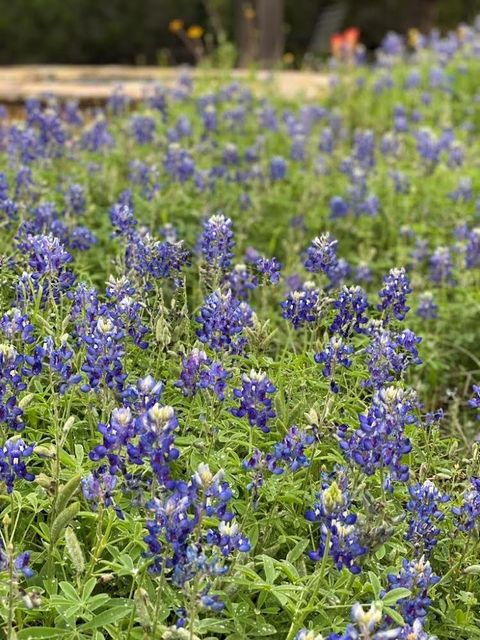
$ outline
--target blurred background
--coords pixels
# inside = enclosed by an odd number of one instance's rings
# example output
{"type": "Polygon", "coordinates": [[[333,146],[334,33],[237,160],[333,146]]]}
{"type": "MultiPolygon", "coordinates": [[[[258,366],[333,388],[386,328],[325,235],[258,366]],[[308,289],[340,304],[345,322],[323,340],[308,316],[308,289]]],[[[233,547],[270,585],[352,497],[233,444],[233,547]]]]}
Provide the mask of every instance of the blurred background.
{"type": "Polygon", "coordinates": [[[245,66],[255,64],[266,67],[282,63],[297,69],[329,52],[331,35],[353,25],[359,29],[361,40],[369,50],[375,48],[389,29],[404,32],[414,26],[425,32],[435,25],[445,31],[463,21],[471,22],[480,10],[480,0],[160,0],[0,0],[0,64],[49,63],[82,64],[134,64],[173,65],[208,61],[212,64],[245,66]]]}

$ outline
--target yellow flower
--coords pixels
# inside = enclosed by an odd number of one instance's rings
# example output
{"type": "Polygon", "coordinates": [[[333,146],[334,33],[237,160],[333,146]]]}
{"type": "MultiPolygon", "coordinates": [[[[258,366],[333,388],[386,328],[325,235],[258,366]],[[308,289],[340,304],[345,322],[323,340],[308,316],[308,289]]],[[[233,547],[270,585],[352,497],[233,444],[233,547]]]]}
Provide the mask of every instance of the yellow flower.
{"type": "Polygon", "coordinates": [[[243,12],[244,14],[245,19],[250,21],[255,19],[256,15],[256,13],[254,9],[251,5],[249,5],[245,7],[243,12]]]}
{"type": "Polygon", "coordinates": [[[175,19],[169,22],[169,29],[172,33],[176,33],[183,29],[184,24],[182,19],[175,19]]]}
{"type": "Polygon", "coordinates": [[[420,38],[420,33],[417,29],[413,28],[408,31],[408,41],[410,45],[414,48],[418,46],[420,38]]]}
{"type": "Polygon", "coordinates": [[[283,56],[283,62],[288,65],[288,64],[292,64],[295,60],[295,57],[293,53],[291,52],[285,52],[283,56]]]}
{"type": "Polygon", "coordinates": [[[186,33],[187,37],[193,40],[197,40],[201,38],[204,32],[202,27],[198,25],[193,25],[188,28],[188,29],[186,33]]]}

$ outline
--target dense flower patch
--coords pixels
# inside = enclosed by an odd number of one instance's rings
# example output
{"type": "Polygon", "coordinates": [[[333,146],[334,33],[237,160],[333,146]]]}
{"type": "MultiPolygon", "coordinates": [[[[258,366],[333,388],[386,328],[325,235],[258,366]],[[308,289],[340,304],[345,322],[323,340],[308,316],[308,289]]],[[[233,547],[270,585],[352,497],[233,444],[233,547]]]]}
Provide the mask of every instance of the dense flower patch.
{"type": "Polygon", "coordinates": [[[119,88],[104,108],[81,113],[75,104],[29,101],[23,121],[0,123],[1,318],[0,329],[0,614],[6,638],[242,639],[264,637],[294,640],[476,639],[480,626],[479,575],[480,472],[475,426],[480,403],[479,315],[480,309],[480,183],[478,179],[480,31],[462,26],[457,33],[416,39],[412,47],[390,33],[373,68],[337,68],[329,94],[316,103],[286,102],[274,94],[262,99],[233,81],[196,85],[184,74],[172,89],[146,85],[144,103],[134,108],[119,88]]]}

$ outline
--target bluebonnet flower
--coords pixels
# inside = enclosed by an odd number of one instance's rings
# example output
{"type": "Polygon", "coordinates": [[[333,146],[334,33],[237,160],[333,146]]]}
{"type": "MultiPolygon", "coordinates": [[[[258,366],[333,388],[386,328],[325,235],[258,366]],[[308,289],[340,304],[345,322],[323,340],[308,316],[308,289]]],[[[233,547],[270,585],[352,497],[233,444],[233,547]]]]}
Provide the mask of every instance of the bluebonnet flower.
{"type": "Polygon", "coordinates": [[[398,334],[373,324],[370,328],[370,342],[365,349],[366,363],[370,377],[364,382],[365,386],[371,386],[375,388],[381,388],[384,384],[392,382],[402,374],[409,366],[422,364],[416,345],[422,340],[411,331],[407,329],[398,334]]]}
{"type": "Polygon", "coordinates": [[[368,265],[364,264],[359,264],[355,269],[354,276],[357,281],[362,282],[371,282],[373,278],[371,269],[368,265]]]}
{"type": "Polygon", "coordinates": [[[405,426],[416,423],[417,419],[413,412],[416,406],[407,393],[403,389],[388,387],[374,393],[371,405],[366,414],[359,414],[359,427],[351,434],[347,425],[342,425],[338,431],[340,447],[348,459],[360,466],[366,475],[373,475],[377,469],[387,469],[390,474],[386,481],[386,488],[390,489],[392,480],[403,482],[409,481],[409,467],[402,461],[405,454],[409,453],[412,448],[411,442],[405,434],[405,426]]]}
{"type": "Polygon", "coordinates": [[[46,235],[29,235],[19,242],[19,247],[27,257],[31,271],[22,275],[17,284],[17,298],[22,307],[25,302],[31,300],[37,293],[42,285],[42,305],[50,298],[58,303],[61,293],[71,288],[75,280],[74,274],[66,267],[72,260],[72,256],[64,247],[59,240],[50,234],[46,235]]]}
{"type": "Polygon", "coordinates": [[[166,171],[171,177],[174,180],[183,183],[190,179],[195,174],[195,164],[187,150],[183,149],[176,143],[171,143],[168,147],[164,162],[164,166],[166,171]]]}
{"type": "Polygon", "coordinates": [[[250,458],[243,459],[243,467],[248,471],[256,471],[256,477],[248,486],[249,490],[255,489],[255,491],[263,485],[263,473],[266,470],[275,475],[283,474],[287,470],[293,472],[309,466],[311,462],[310,458],[306,455],[305,450],[313,444],[315,440],[315,435],[304,430],[300,430],[297,426],[292,426],[285,437],[274,445],[272,449],[264,455],[257,448],[250,458]]]}
{"type": "Polygon", "coordinates": [[[206,464],[201,464],[189,482],[176,482],[164,497],[152,499],[147,505],[152,515],[146,523],[148,534],[145,538],[152,561],[150,568],[151,573],[165,572],[172,583],[185,591],[190,598],[189,583],[195,579],[199,591],[197,595],[200,605],[220,610],[221,604],[217,597],[209,594],[212,581],[215,577],[224,575],[228,570],[227,559],[234,551],[247,552],[251,546],[248,541],[240,532],[238,526],[233,520],[233,514],[228,511],[228,505],[232,497],[232,493],[222,471],[214,475],[206,464]],[[205,516],[209,518],[210,527],[206,533],[202,532],[201,524],[205,516]]]}
{"type": "Polygon", "coordinates": [[[139,160],[132,160],[129,165],[130,171],[129,178],[132,183],[141,187],[142,196],[148,200],[152,199],[156,192],[160,189],[160,185],[158,181],[158,172],[155,165],[149,165],[146,163],[139,160]]]}
{"type": "Polygon", "coordinates": [[[80,370],[87,374],[88,382],[81,386],[82,391],[97,390],[102,382],[108,387],[118,391],[122,391],[126,377],[123,369],[122,358],[125,353],[124,342],[124,331],[113,319],[102,314],[93,324],[82,338],[87,347],[85,361],[80,370]]]}
{"type": "Polygon", "coordinates": [[[31,552],[28,551],[20,553],[18,556],[11,558],[6,553],[2,542],[0,540],[0,572],[4,572],[9,571],[11,561],[13,561],[13,573],[18,578],[20,574],[27,578],[33,577],[34,573],[30,566],[31,552]]]}
{"type": "Polygon", "coordinates": [[[134,423],[134,419],[130,408],[126,407],[121,407],[113,410],[108,424],[103,423],[99,423],[98,430],[103,435],[103,443],[93,448],[89,455],[90,459],[94,461],[98,461],[106,457],[110,463],[109,472],[114,476],[118,469],[122,470],[124,466],[123,459],[119,454],[121,449],[125,447],[129,441],[135,434],[134,423]]]}
{"type": "Polygon", "coordinates": [[[369,307],[368,299],[363,289],[359,286],[343,287],[333,303],[333,308],[337,311],[336,315],[329,328],[330,332],[337,333],[341,336],[346,337],[353,331],[357,333],[364,333],[365,329],[363,325],[367,325],[368,319],[365,313],[369,307]]]}
{"type": "Polygon", "coordinates": [[[230,291],[225,292],[215,291],[206,298],[195,321],[201,325],[197,332],[198,339],[216,351],[225,350],[235,354],[243,351],[246,345],[245,328],[252,326],[252,311],[246,302],[241,302],[233,296],[230,291]]]}
{"type": "Polygon", "coordinates": [[[398,320],[403,320],[409,309],[406,303],[408,294],[412,291],[409,280],[404,268],[393,268],[383,279],[383,286],[379,293],[381,300],[377,307],[380,311],[384,312],[386,324],[388,322],[391,314],[398,320]]]}
{"type": "Polygon", "coordinates": [[[464,492],[462,502],[459,506],[454,506],[451,510],[455,517],[456,526],[460,531],[469,532],[473,530],[480,518],[480,478],[471,476],[470,480],[471,488],[470,488],[464,492]]]}
{"type": "Polygon", "coordinates": [[[232,221],[222,214],[216,214],[205,221],[203,225],[203,230],[199,239],[199,249],[207,264],[219,268],[224,269],[230,266],[233,255],[234,239],[232,228],[232,221]]]}
{"type": "Polygon", "coordinates": [[[178,458],[179,452],[175,445],[175,432],[178,426],[178,419],[174,410],[171,406],[162,406],[155,404],[135,420],[135,431],[139,436],[138,445],[130,441],[127,445],[127,450],[130,461],[141,466],[146,458],[149,462],[152,470],[161,486],[170,486],[171,473],[170,468],[170,462],[178,458]]]}
{"type": "Polygon", "coordinates": [[[270,160],[269,169],[270,180],[273,182],[282,180],[285,178],[287,171],[287,162],[283,157],[279,156],[275,156],[270,160]]]}
{"type": "Polygon", "coordinates": [[[351,360],[350,356],[354,353],[354,347],[343,342],[342,338],[336,337],[332,337],[323,350],[314,356],[315,363],[324,364],[322,371],[323,376],[327,378],[331,378],[330,387],[332,392],[338,393],[339,387],[335,380],[335,374],[337,365],[349,368],[351,364],[351,360]]]}
{"type": "Polygon", "coordinates": [[[416,315],[420,317],[425,320],[435,319],[438,318],[438,307],[431,292],[424,292],[419,296],[419,300],[416,312],[416,315]]]}
{"type": "Polygon", "coordinates": [[[127,111],[130,103],[130,98],[126,93],[121,85],[117,85],[113,90],[107,101],[107,108],[112,114],[117,115],[121,115],[127,111]]]}
{"type": "Polygon", "coordinates": [[[456,284],[453,275],[453,264],[450,250],[446,247],[438,247],[431,256],[429,260],[430,275],[431,281],[438,285],[443,285],[447,284],[452,285],[456,284]]]}
{"type": "Polygon", "coordinates": [[[250,374],[242,374],[242,389],[236,388],[233,391],[235,398],[239,399],[239,406],[231,409],[231,413],[238,418],[247,417],[250,426],[259,428],[265,433],[269,432],[268,422],[276,416],[276,414],[272,407],[272,399],[267,396],[276,392],[276,388],[264,373],[260,371],[251,370],[250,374]]]}
{"type": "Polygon", "coordinates": [[[308,554],[311,560],[320,561],[326,552],[332,558],[337,569],[348,568],[351,573],[358,574],[361,570],[358,564],[358,558],[367,553],[368,549],[361,543],[361,532],[357,523],[357,516],[350,511],[351,505],[346,476],[342,474],[339,478],[339,483],[335,480],[330,483],[322,482],[322,491],[318,494],[314,509],[307,511],[306,518],[311,522],[316,522],[320,524],[320,539],[318,549],[308,554]]]}
{"type": "Polygon", "coordinates": [[[260,257],[255,261],[255,266],[260,275],[264,276],[265,279],[271,284],[277,284],[280,280],[280,273],[282,268],[282,264],[274,257],[270,258],[260,257]]]}
{"type": "Polygon", "coordinates": [[[130,235],[133,231],[136,225],[137,225],[131,200],[131,192],[128,191],[123,193],[119,199],[119,201],[112,206],[109,211],[109,216],[116,233],[120,235],[130,235]]]}
{"type": "Polygon", "coordinates": [[[42,348],[45,356],[48,360],[50,369],[58,375],[60,382],[58,390],[60,394],[64,394],[71,386],[78,384],[81,380],[81,374],[74,371],[74,367],[72,362],[75,354],[72,348],[68,347],[68,335],[63,335],[60,341],[60,345],[56,348],[53,338],[49,336],[44,342],[42,348]]]}
{"type": "Polygon", "coordinates": [[[110,302],[107,305],[111,318],[124,329],[126,333],[130,336],[135,344],[142,349],[148,348],[148,342],[144,339],[149,332],[149,328],[142,323],[142,312],[143,306],[136,295],[136,288],[132,286],[130,280],[124,276],[115,280],[111,275],[107,283],[106,295],[110,302]]]}
{"type": "Polygon", "coordinates": [[[84,120],[82,116],[81,112],[79,108],[79,104],[77,100],[67,100],[63,106],[63,118],[67,124],[73,127],[80,126],[83,124],[84,120]]]}
{"type": "Polygon", "coordinates": [[[14,197],[16,201],[22,199],[26,200],[32,197],[34,193],[35,182],[34,182],[31,168],[27,166],[20,166],[15,176],[15,192],[14,197]]]}
{"type": "Polygon", "coordinates": [[[5,313],[0,320],[0,330],[8,341],[12,341],[18,335],[23,344],[31,344],[35,341],[34,332],[34,327],[30,320],[28,315],[23,313],[19,309],[14,307],[5,313]]]}
{"type": "Polygon", "coordinates": [[[79,215],[84,214],[86,207],[86,202],[85,191],[82,185],[75,183],[71,183],[68,187],[65,194],[65,203],[67,210],[79,215]]]}
{"type": "Polygon", "coordinates": [[[214,362],[209,358],[205,352],[195,348],[191,352],[188,356],[183,359],[180,377],[175,384],[176,387],[181,388],[185,396],[195,395],[198,389],[209,389],[213,391],[222,402],[225,397],[226,380],[232,375],[222,367],[220,363],[214,362]]]}
{"type": "Polygon", "coordinates": [[[328,275],[331,270],[336,266],[337,262],[336,249],[338,241],[330,236],[329,231],[320,236],[316,236],[307,250],[307,254],[304,265],[307,270],[314,273],[322,272],[328,275]]]}
{"type": "Polygon", "coordinates": [[[330,199],[330,217],[333,219],[344,217],[349,213],[350,205],[340,196],[335,196],[330,199]]]}
{"type": "Polygon", "coordinates": [[[244,300],[248,299],[250,292],[258,287],[258,279],[256,275],[251,272],[245,264],[238,264],[233,267],[233,269],[225,275],[224,284],[232,293],[237,299],[244,300]]]}
{"type": "Polygon", "coordinates": [[[12,493],[16,479],[23,479],[27,481],[33,481],[35,478],[34,474],[28,471],[25,459],[30,457],[34,451],[34,445],[28,445],[20,438],[15,437],[7,440],[0,449],[0,481],[5,483],[8,494],[12,493]]]}
{"type": "Polygon", "coordinates": [[[146,97],[148,106],[155,111],[157,111],[161,114],[163,121],[166,121],[167,117],[168,110],[167,93],[166,89],[162,86],[158,84],[154,84],[149,90],[146,97]]]}
{"type": "Polygon", "coordinates": [[[155,120],[149,116],[135,114],[130,119],[130,131],[138,145],[144,145],[153,142],[156,128],[155,120]]]}
{"type": "Polygon", "coordinates": [[[411,514],[408,524],[408,530],[405,538],[413,544],[416,556],[420,556],[431,551],[437,543],[441,529],[436,525],[444,519],[444,514],[440,509],[440,505],[450,500],[449,496],[441,494],[432,481],[427,480],[422,484],[418,483],[409,487],[410,498],[406,505],[406,510],[411,514]]]}
{"type": "Polygon", "coordinates": [[[107,470],[101,467],[82,478],[81,483],[82,492],[86,500],[91,504],[94,509],[98,509],[99,506],[112,507],[120,518],[123,519],[123,514],[121,510],[116,504],[114,500],[113,495],[117,486],[119,478],[111,473],[107,470]]]}
{"type": "Polygon", "coordinates": [[[467,243],[465,257],[465,265],[467,269],[471,269],[480,267],[480,227],[476,227],[470,231],[467,237],[468,242],[467,243]]]}
{"type": "Polygon", "coordinates": [[[138,379],[134,385],[128,385],[122,393],[122,397],[124,404],[135,410],[138,413],[142,413],[153,407],[155,404],[159,404],[164,388],[164,384],[160,381],[155,380],[154,376],[149,375],[138,379]]]}
{"type": "Polygon", "coordinates": [[[402,569],[398,575],[392,574],[388,574],[388,590],[399,588],[405,588],[411,591],[411,595],[398,600],[396,604],[403,618],[408,624],[412,624],[418,619],[423,619],[427,614],[427,610],[431,603],[431,599],[427,596],[429,587],[434,585],[439,582],[440,578],[434,574],[429,562],[422,556],[419,560],[416,559],[411,561],[403,560],[402,565],[402,569]]]}
{"type": "Polygon", "coordinates": [[[190,263],[190,252],[185,247],[183,241],[175,241],[169,237],[163,242],[156,240],[147,233],[132,235],[127,245],[125,259],[127,268],[135,271],[144,277],[158,279],[162,278],[169,279],[178,287],[181,283],[180,274],[183,268],[190,263]]]}
{"type": "Polygon", "coordinates": [[[294,329],[298,329],[307,323],[313,322],[319,318],[319,309],[320,293],[313,282],[308,281],[299,287],[301,288],[296,288],[290,292],[285,300],[280,303],[282,310],[282,316],[291,322],[294,329]]]}
{"type": "Polygon", "coordinates": [[[473,194],[472,181],[470,177],[464,177],[460,178],[459,182],[455,190],[448,195],[454,202],[465,202],[469,201],[473,199],[473,194]]]}
{"type": "Polygon", "coordinates": [[[103,119],[98,119],[89,126],[89,127],[83,134],[80,141],[80,145],[82,149],[92,152],[97,152],[100,150],[114,146],[115,142],[113,137],[109,131],[107,121],[103,119]]]}
{"type": "MultiPolygon", "coordinates": [[[[475,395],[468,401],[469,406],[475,409],[480,409],[480,385],[473,385],[472,388],[475,395]]],[[[477,419],[480,420],[480,413],[477,415],[477,419]]]]}
{"type": "Polygon", "coordinates": [[[216,130],[218,122],[216,106],[212,104],[208,104],[201,111],[201,115],[204,127],[206,132],[212,132],[216,130]]]}
{"type": "Polygon", "coordinates": [[[92,245],[96,244],[97,239],[91,230],[86,227],[82,226],[77,226],[72,229],[70,237],[68,240],[68,244],[69,248],[84,251],[88,250],[92,245]]]}

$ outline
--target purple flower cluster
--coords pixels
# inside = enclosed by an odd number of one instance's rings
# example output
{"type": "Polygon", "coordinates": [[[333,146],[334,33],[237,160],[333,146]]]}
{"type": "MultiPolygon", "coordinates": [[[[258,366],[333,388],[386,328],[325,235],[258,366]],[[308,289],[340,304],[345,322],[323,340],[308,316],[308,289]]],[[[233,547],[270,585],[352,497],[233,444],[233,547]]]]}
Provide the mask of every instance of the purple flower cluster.
{"type": "MultiPolygon", "coordinates": [[[[473,385],[472,387],[474,394],[472,398],[468,401],[468,405],[472,408],[480,410],[480,385],[473,385]]],[[[477,419],[480,420],[480,412],[477,416],[477,419]]]]}
{"type": "Polygon", "coordinates": [[[215,291],[206,298],[198,316],[196,320],[201,326],[197,331],[197,335],[201,342],[206,344],[215,351],[220,351],[224,350],[233,353],[241,353],[246,345],[245,329],[252,325],[252,310],[246,302],[241,302],[229,291],[225,292],[215,291]]]}
{"type": "Polygon", "coordinates": [[[224,269],[230,266],[233,255],[234,239],[232,228],[232,221],[222,214],[217,214],[204,221],[203,230],[199,239],[199,250],[206,263],[216,268],[224,269]]]}
{"type": "Polygon", "coordinates": [[[384,322],[387,324],[392,314],[398,320],[403,320],[410,309],[406,304],[408,294],[410,294],[412,290],[410,286],[410,282],[404,268],[393,268],[383,279],[383,286],[379,293],[381,300],[377,307],[384,315],[384,322]]]}
{"type": "Polygon", "coordinates": [[[194,348],[189,355],[183,359],[182,368],[179,379],[175,384],[176,387],[180,388],[185,396],[192,396],[196,394],[199,389],[208,389],[214,392],[217,397],[223,401],[225,397],[225,391],[227,380],[230,376],[229,372],[222,367],[220,363],[212,361],[204,351],[194,348]]]}
{"type": "Polygon", "coordinates": [[[388,574],[388,590],[399,588],[405,588],[411,591],[411,595],[397,601],[397,605],[403,618],[407,623],[412,624],[418,619],[423,619],[427,614],[427,610],[431,603],[431,599],[428,596],[428,588],[439,582],[440,578],[433,573],[430,563],[423,557],[410,561],[403,560],[401,572],[397,575],[393,574],[388,574]]]}
{"type": "Polygon", "coordinates": [[[354,352],[354,347],[343,342],[342,338],[333,336],[322,351],[314,355],[315,362],[324,365],[322,371],[323,376],[331,379],[330,386],[332,392],[338,393],[339,387],[335,380],[335,372],[338,365],[349,368],[352,362],[350,357],[354,352]]]}
{"type": "Polygon", "coordinates": [[[411,515],[408,522],[408,530],[405,538],[412,543],[416,555],[420,556],[431,551],[437,543],[441,530],[437,525],[444,519],[444,514],[440,509],[440,505],[450,500],[449,496],[441,494],[432,481],[427,480],[422,484],[418,483],[409,487],[410,498],[406,505],[406,509],[411,515]]]}
{"type": "Polygon", "coordinates": [[[28,471],[25,460],[31,456],[34,450],[34,445],[27,445],[21,438],[13,437],[6,441],[4,445],[0,449],[0,481],[6,484],[7,493],[12,493],[16,479],[23,479],[27,481],[33,481],[35,478],[34,474],[28,471]]]}
{"type": "Polygon", "coordinates": [[[336,266],[338,261],[336,253],[336,249],[338,241],[330,236],[328,231],[320,236],[315,237],[308,249],[306,258],[304,262],[305,267],[309,272],[317,273],[321,272],[329,276],[336,266]]]}
{"type": "Polygon", "coordinates": [[[345,337],[349,336],[352,332],[359,333],[365,333],[365,326],[368,322],[368,318],[365,314],[369,307],[368,299],[362,288],[358,286],[352,287],[343,287],[333,303],[333,307],[336,311],[336,315],[329,328],[330,332],[337,333],[341,336],[345,337]]]}
{"type": "Polygon", "coordinates": [[[370,406],[367,413],[359,416],[359,427],[352,434],[347,425],[342,425],[339,429],[340,446],[347,459],[359,465],[366,475],[373,475],[377,469],[387,469],[391,475],[385,480],[389,489],[391,480],[408,481],[409,475],[409,468],[403,461],[403,457],[412,450],[410,439],[405,434],[405,427],[415,423],[417,419],[413,412],[416,406],[409,395],[401,388],[387,387],[375,392],[370,406]]]}
{"type": "Polygon", "coordinates": [[[265,433],[269,432],[268,422],[276,416],[272,406],[272,400],[269,396],[277,391],[264,372],[252,370],[249,374],[242,374],[242,384],[241,389],[235,388],[233,391],[234,396],[239,400],[239,406],[231,409],[231,413],[238,418],[247,417],[250,426],[259,428],[265,433]]]}
{"type": "Polygon", "coordinates": [[[322,490],[313,509],[306,512],[306,517],[308,521],[320,524],[320,539],[318,549],[309,553],[309,557],[313,560],[318,561],[322,560],[325,553],[333,559],[335,565],[339,570],[345,567],[353,574],[359,574],[361,570],[357,560],[369,550],[363,545],[361,531],[357,522],[357,515],[350,511],[351,505],[346,476],[341,474],[338,481],[326,482],[322,483],[322,490]]]}
{"type": "Polygon", "coordinates": [[[307,281],[297,289],[295,289],[288,294],[286,299],[280,303],[282,310],[282,316],[291,322],[294,329],[298,329],[307,323],[311,323],[317,320],[319,316],[318,305],[320,298],[320,292],[313,282],[307,281]]]}
{"type": "Polygon", "coordinates": [[[455,518],[456,526],[460,531],[467,532],[471,532],[477,524],[480,518],[480,478],[476,477],[470,477],[471,488],[470,488],[464,492],[462,503],[458,506],[454,506],[451,510],[455,518]]]}
{"type": "Polygon", "coordinates": [[[167,573],[169,579],[172,583],[188,592],[191,581],[195,580],[199,586],[197,597],[201,606],[220,611],[223,607],[217,596],[211,596],[209,592],[214,578],[225,574],[228,570],[226,559],[236,551],[248,552],[250,548],[249,541],[241,533],[232,513],[228,511],[228,506],[233,494],[221,471],[214,475],[206,464],[201,464],[188,482],[176,481],[162,498],[154,498],[146,505],[152,514],[146,525],[148,534],[145,538],[152,561],[150,569],[153,573],[167,573]],[[202,528],[202,522],[207,517],[210,527],[205,534],[202,528]]]}
{"type": "Polygon", "coordinates": [[[400,377],[407,368],[422,363],[418,353],[417,345],[422,341],[409,328],[398,334],[380,326],[372,326],[370,330],[370,342],[365,349],[367,369],[370,377],[365,381],[364,385],[378,389],[400,377]]]}

